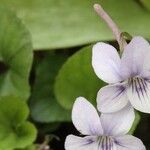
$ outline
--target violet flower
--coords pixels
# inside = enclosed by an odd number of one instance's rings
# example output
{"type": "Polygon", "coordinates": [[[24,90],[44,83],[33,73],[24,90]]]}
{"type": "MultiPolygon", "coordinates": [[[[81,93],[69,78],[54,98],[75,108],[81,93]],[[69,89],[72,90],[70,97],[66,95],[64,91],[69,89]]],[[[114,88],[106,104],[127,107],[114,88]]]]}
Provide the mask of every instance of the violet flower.
{"type": "Polygon", "coordinates": [[[126,107],[120,111],[117,112],[112,114],[103,114],[102,113],[100,117],[93,105],[88,102],[85,98],[81,97],[78,97],[73,107],[72,114],[72,119],[73,123],[76,128],[81,134],[86,135],[85,137],[80,137],[72,135],[67,136],[65,143],[65,150],[145,150],[145,147],[141,141],[141,140],[131,135],[125,135],[130,129],[132,125],[135,118],[135,114],[133,109],[130,105],[126,107]]]}
{"type": "Polygon", "coordinates": [[[95,72],[98,77],[107,83],[109,83],[109,85],[102,88],[99,92],[97,98],[98,107],[101,112],[106,113],[110,113],[115,112],[123,108],[129,103],[136,109],[142,112],[150,113],[150,44],[142,37],[138,36],[133,38],[130,43],[125,46],[121,59],[116,49],[112,46],[108,44],[101,42],[93,46],[92,64],[95,72]]]}

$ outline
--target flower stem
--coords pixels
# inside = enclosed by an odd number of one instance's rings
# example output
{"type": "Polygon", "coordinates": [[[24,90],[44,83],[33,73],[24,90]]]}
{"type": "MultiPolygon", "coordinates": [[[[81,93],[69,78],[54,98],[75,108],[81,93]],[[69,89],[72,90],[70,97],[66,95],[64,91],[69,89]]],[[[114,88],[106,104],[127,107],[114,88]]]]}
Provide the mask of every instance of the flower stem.
{"type": "Polygon", "coordinates": [[[102,7],[102,6],[98,4],[94,4],[94,9],[99,16],[105,21],[108,26],[112,31],[112,32],[118,43],[120,48],[121,54],[123,50],[127,43],[123,36],[121,36],[122,34],[120,33],[122,33],[119,28],[111,18],[105,11],[102,7]]]}

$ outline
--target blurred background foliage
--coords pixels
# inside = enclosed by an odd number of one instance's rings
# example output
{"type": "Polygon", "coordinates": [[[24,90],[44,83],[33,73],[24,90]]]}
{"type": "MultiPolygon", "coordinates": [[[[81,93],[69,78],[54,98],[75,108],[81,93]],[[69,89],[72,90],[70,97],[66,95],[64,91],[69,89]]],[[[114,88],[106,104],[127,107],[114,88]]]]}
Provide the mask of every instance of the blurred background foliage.
{"type": "Polygon", "coordinates": [[[66,48],[85,44],[101,40],[113,40],[112,34],[104,23],[100,22],[97,16],[93,10],[93,3],[100,3],[111,15],[115,21],[120,27],[122,31],[128,31],[132,35],[139,34],[145,37],[150,38],[150,33],[148,32],[150,24],[150,15],[145,8],[149,8],[150,4],[149,0],[127,0],[123,1],[113,0],[56,0],[11,0],[1,0],[1,5],[5,4],[6,5],[17,11],[17,15],[21,18],[31,33],[33,38],[33,45],[35,50],[43,49],[51,49],[66,48]]]}
{"type": "MultiPolygon", "coordinates": [[[[150,40],[150,0],[128,0],[124,1],[112,0],[40,0],[0,0],[0,77],[0,150],[44,150],[44,148],[63,150],[64,141],[66,136],[71,133],[78,134],[71,122],[71,111],[73,103],[78,96],[84,96],[95,105],[96,94],[101,87],[106,84],[96,77],[91,65],[91,58],[92,46],[95,42],[100,41],[108,42],[118,48],[117,44],[114,39],[111,32],[99,17],[93,12],[93,3],[100,3],[111,16],[118,25],[122,31],[126,31],[132,35],[140,35],[150,40]]],[[[136,113],[136,119],[130,133],[134,133],[138,137],[142,139],[147,148],[150,147],[150,138],[148,134],[150,124],[148,115],[136,113]]]]}

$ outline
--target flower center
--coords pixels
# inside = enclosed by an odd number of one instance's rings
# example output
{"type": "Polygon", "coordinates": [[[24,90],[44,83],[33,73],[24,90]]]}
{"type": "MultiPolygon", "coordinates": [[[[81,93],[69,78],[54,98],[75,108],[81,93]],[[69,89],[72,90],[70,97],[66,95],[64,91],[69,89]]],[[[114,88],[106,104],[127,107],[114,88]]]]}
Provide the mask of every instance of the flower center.
{"type": "Polygon", "coordinates": [[[145,79],[138,77],[132,77],[134,78],[130,78],[128,81],[129,88],[131,85],[132,89],[132,92],[136,92],[137,93],[139,98],[142,96],[144,96],[145,93],[147,93],[147,83],[145,79]]]}
{"type": "Polygon", "coordinates": [[[98,139],[98,149],[105,150],[112,150],[114,146],[114,139],[112,137],[108,136],[100,136],[98,139]]]}

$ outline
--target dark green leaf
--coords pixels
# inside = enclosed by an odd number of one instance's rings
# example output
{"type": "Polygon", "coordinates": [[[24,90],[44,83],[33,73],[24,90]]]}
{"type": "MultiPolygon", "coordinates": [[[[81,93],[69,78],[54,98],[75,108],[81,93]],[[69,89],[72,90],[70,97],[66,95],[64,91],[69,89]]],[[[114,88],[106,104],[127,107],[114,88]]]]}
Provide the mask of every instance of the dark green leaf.
{"type": "Polygon", "coordinates": [[[40,122],[50,122],[69,121],[70,119],[70,111],[64,110],[65,109],[61,107],[56,100],[55,95],[54,97],[53,87],[55,79],[55,77],[57,74],[60,67],[64,61],[65,59],[63,55],[62,56],[60,55],[51,54],[44,59],[43,62],[38,65],[36,72],[36,80],[31,98],[31,111],[33,119],[40,122]]]}
{"type": "Polygon", "coordinates": [[[83,96],[89,100],[93,103],[95,103],[95,101],[96,95],[98,91],[104,84],[101,80],[97,78],[92,68],[91,62],[92,52],[92,48],[90,47],[85,47],[85,48],[76,53],[71,57],[70,57],[60,70],[58,75],[56,79],[55,88],[55,94],[59,103],[65,108],[70,109],[71,109],[74,102],[77,97],[82,96],[83,96]]]}

